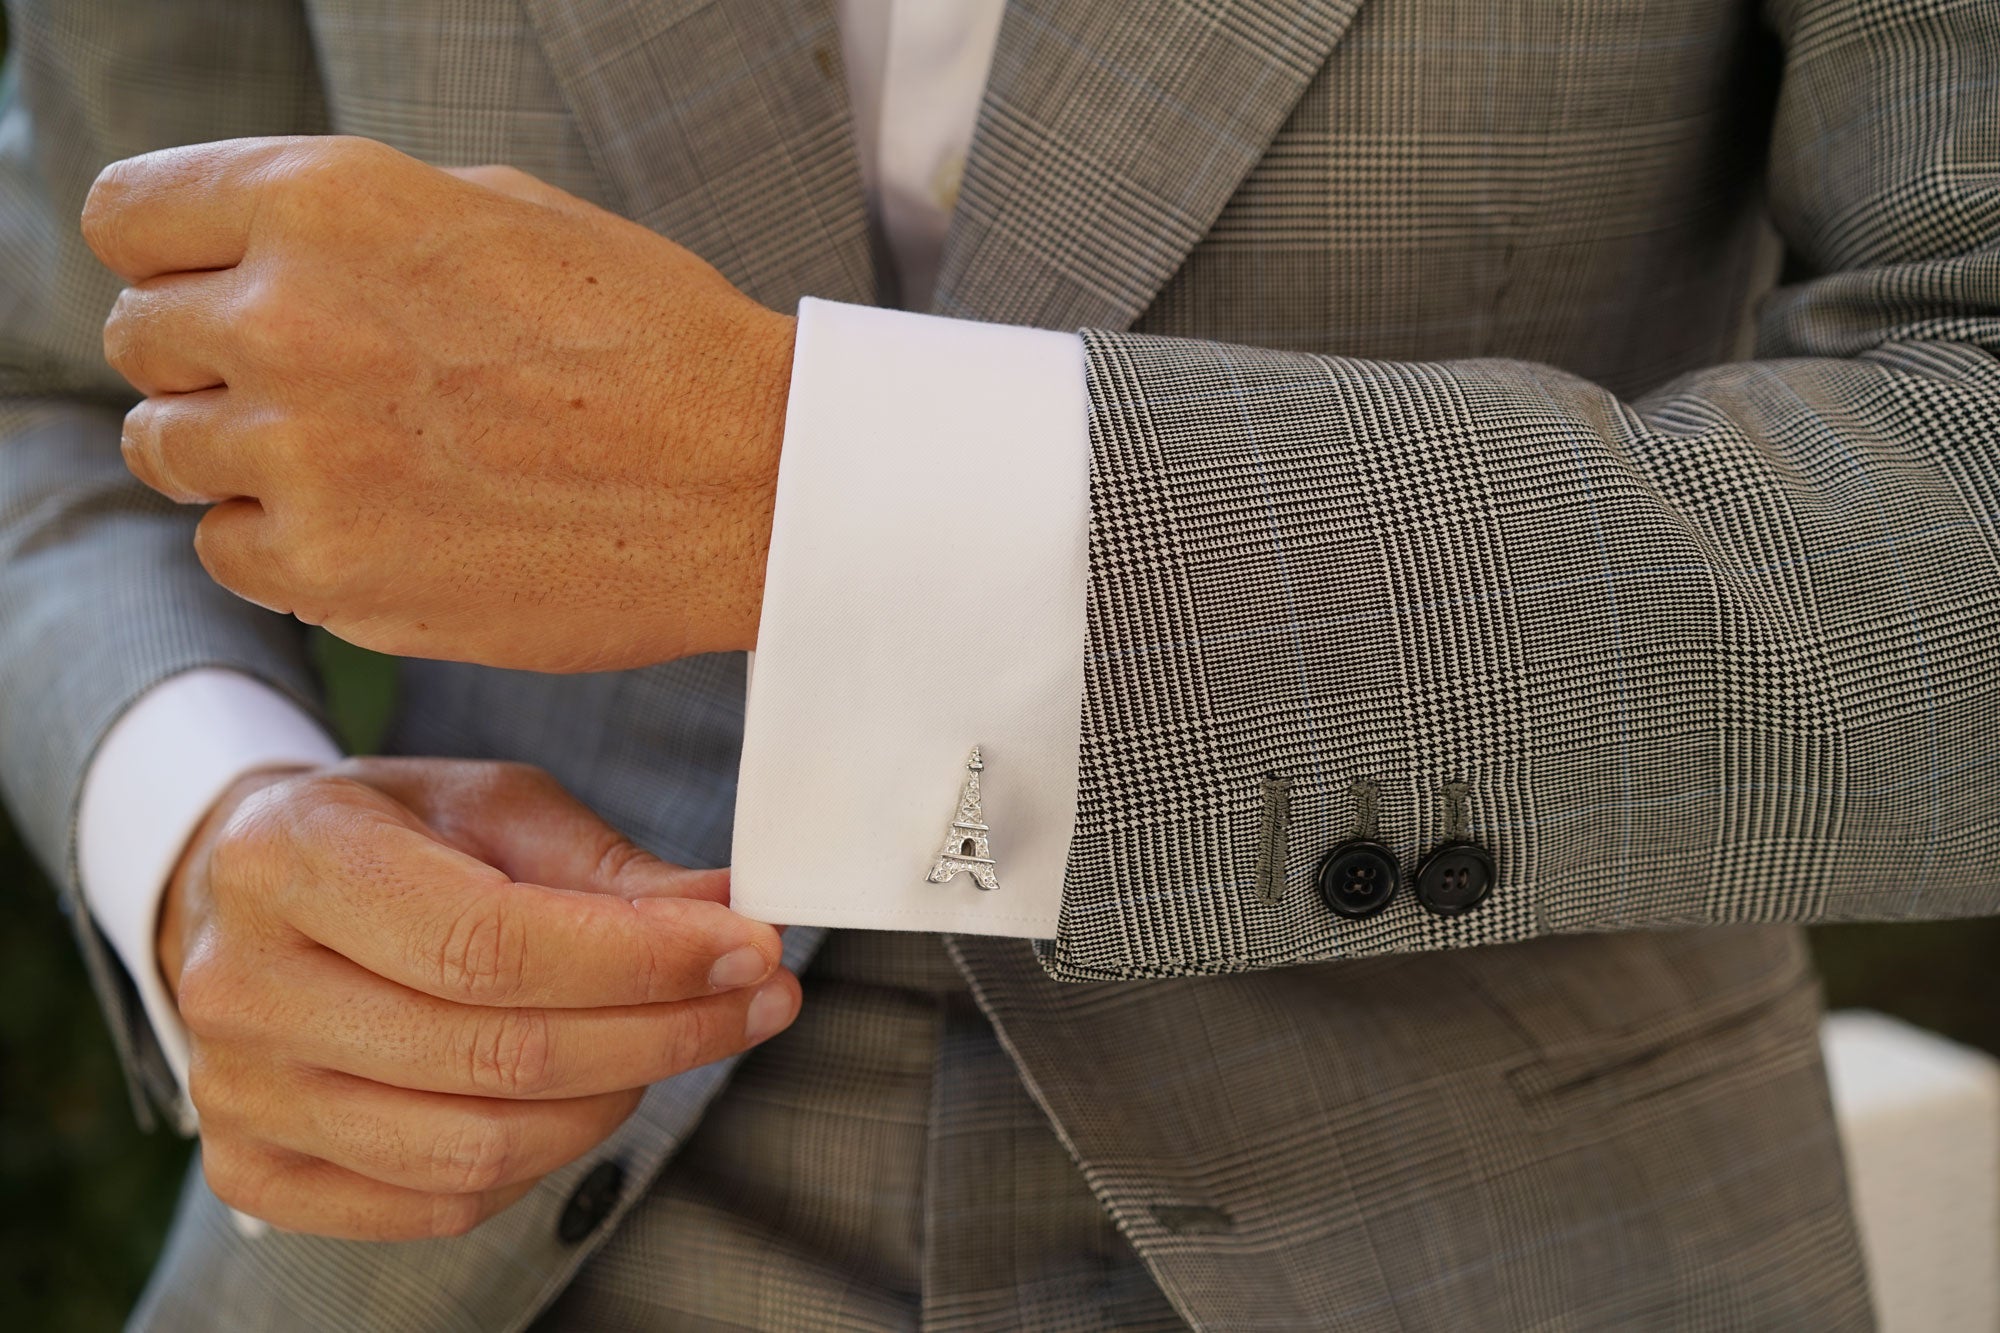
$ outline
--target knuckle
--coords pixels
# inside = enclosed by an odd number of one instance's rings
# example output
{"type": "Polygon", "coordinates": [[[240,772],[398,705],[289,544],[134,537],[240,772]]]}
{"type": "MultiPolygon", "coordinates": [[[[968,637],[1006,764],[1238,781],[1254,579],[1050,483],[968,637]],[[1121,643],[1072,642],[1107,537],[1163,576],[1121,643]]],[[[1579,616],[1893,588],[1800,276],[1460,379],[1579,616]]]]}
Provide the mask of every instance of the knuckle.
{"type": "Polygon", "coordinates": [[[269,165],[264,179],[269,201],[285,223],[318,223],[337,216],[343,205],[351,203],[355,193],[355,181],[359,174],[379,168],[394,153],[386,145],[358,136],[334,135],[317,137],[294,144],[269,165]]]}
{"type": "Polygon", "coordinates": [[[242,1212],[258,1216],[268,1207],[273,1183],[270,1171],[261,1164],[254,1153],[237,1148],[228,1138],[203,1133],[201,1163],[204,1177],[211,1192],[223,1203],[242,1212]]]}
{"type": "Polygon", "coordinates": [[[252,283],[237,301],[231,313],[230,322],[236,343],[254,359],[266,362],[287,358],[295,351],[312,346],[313,331],[304,306],[291,298],[288,282],[277,273],[268,273],[252,283]]]}
{"type": "Polygon", "coordinates": [[[556,1089],[558,1075],[548,1014],[538,1009],[502,1009],[483,1016],[472,1043],[470,1077],[473,1086],[497,1096],[514,1097],[542,1095],[556,1089]]]}
{"type": "Polygon", "coordinates": [[[210,1054],[198,1046],[192,1051],[187,1077],[187,1092],[189,1100],[207,1121],[203,1132],[206,1137],[212,1137],[221,1119],[228,1114],[234,1099],[232,1081],[218,1069],[210,1054]]]}
{"type": "Polygon", "coordinates": [[[261,179],[267,196],[263,203],[274,211],[284,214],[302,204],[310,203],[323,188],[332,184],[349,151],[344,136],[327,136],[290,146],[267,163],[261,179]]]}
{"type": "Polygon", "coordinates": [[[248,795],[224,822],[208,852],[208,891],[220,914],[251,923],[252,931],[261,931],[266,923],[287,919],[293,907],[292,895],[303,886],[324,886],[327,874],[325,848],[340,836],[336,821],[345,811],[327,800],[327,778],[315,771],[280,779],[248,795]]]}
{"type": "Polygon", "coordinates": [[[192,539],[192,548],[198,562],[214,582],[233,590],[231,552],[227,541],[219,532],[215,515],[220,510],[211,510],[197,523],[192,539]]]}
{"type": "MultiPolygon", "coordinates": [[[[176,1002],[180,1018],[190,1033],[207,1041],[220,1037],[228,1005],[222,995],[227,985],[215,978],[216,968],[212,962],[197,958],[189,960],[184,964],[176,995],[176,1002]]],[[[191,1096],[196,1081],[190,1073],[191,1096]]]]}
{"type": "Polygon", "coordinates": [[[506,1005],[522,994],[526,984],[528,937],[520,919],[501,902],[489,899],[471,901],[452,922],[427,961],[442,995],[478,1005],[506,1005]]]}
{"type": "MultiPolygon", "coordinates": [[[[243,1034],[251,1022],[245,987],[216,957],[217,950],[209,948],[191,958],[183,966],[176,998],[179,1014],[189,1033],[205,1042],[218,1043],[243,1034]]],[[[216,1091],[223,1081],[212,1067],[206,1071],[205,1081],[216,1091]]],[[[194,1081],[191,1074],[191,1096],[194,1081]]]]}
{"type": "Polygon", "coordinates": [[[498,1117],[469,1114],[437,1138],[431,1149],[428,1173],[445,1192],[478,1194],[496,1188],[505,1182],[514,1154],[513,1137],[504,1121],[498,1117]]]}
{"type": "Polygon", "coordinates": [[[195,525],[193,553],[214,582],[243,598],[274,612],[286,613],[291,610],[285,599],[288,590],[276,576],[277,555],[270,550],[270,525],[254,503],[226,499],[212,506],[195,525]]]}
{"type": "Polygon", "coordinates": [[[127,415],[121,439],[121,451],[128,470],[139,480],[170,498],[185,501],[198,498],[193,490],[179,482],[176,474],[180,465],[200,443],[199,438],[192,433],[185,415],[160,399],[149,398],[136,405],[127,415]]]}
{"type": "Polygon", "coordinates": [[[102,332],[102,346],[105,359],[118,373],[125,374],[132,368],[135,358],[140,299],[132,288],[121,289],[105,319],[102,332]]]}
{"type": "Polygon", "coordinates": [[[359,135],[334,135],[323,141],[329,162],[344,167],[369,164],[382,165],[400,156],[395,150],[378,140],[359,135]]]}
{"type": "Polygon", "coordinates": [[[286,1097],[272,1095],[273,1091],[256,1068],[241,1061],[218,1058],[211,1042],[206,1050],[198,1044],[193,1050],[187,1081],[187,1095],[199,1118],[203,1144],[221,1143],[227,1150],[246,1146],[282,1122],[293,1103],[286,1097]]]}
{"type": "Polygon", "coordinates": [[[502,192],[516,192],[531,179],[525,171],[508,164],[482,164],[465,169],[464,174],[474,182],[502,192]]]}
{"type": "Polygon", "coordinates": [[[121,432],[121,452],[128,469],[143,480],[147,480],[153,457],[158,454],[164,431],[158,404],[154,399],[146,398],[135,405],[126,413],[121,432]]]}
{"type": "Polygon", "coordinates": [[[101,170],[87,195],[80,219],[81,232],[87,244],[100,256],[115,244],[122,229],[123,211],[119,205],[127,190],[132,169],[129,159],[110,163],[101,170]]]}
{"type": "Polygon", "coordinates": [[[378,591],[383,563],[374,530],[349,511],[338,491],[339,481],[323,486],[319,461],[293,469],[285,484],[288,496],[273,506],[274,526],[266,553],[274,580],[306,606],[291,609],[303,619],[311,612],[352,611],[364,606],[378,591]]]}
{"type": "Polygon", "coordinates": [[[224,899],[238,890],[261,884],[285,837],[284,825],[264,803],[246,803],[231,814],[210,848],[208,874],[211,894],[224,899]]]}
{"type": "Polygon", "coordinates": [[[281,803],[274,803],[272,811],[286,838],[322,846],[338,845],[347,841],[363,826],[357,823],[360,813],[373,807],[379,798],[374,789],[358,775],[358,768],[346,765],[303,773],[266,789],[264,793],[282,793],[281,803]]]}

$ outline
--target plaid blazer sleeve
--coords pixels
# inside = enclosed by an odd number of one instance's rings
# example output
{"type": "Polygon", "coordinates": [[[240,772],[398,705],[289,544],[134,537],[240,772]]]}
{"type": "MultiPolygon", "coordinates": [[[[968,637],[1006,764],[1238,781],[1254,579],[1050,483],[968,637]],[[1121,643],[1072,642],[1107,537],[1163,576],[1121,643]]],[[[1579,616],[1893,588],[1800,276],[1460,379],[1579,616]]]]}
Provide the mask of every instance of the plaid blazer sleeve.
{"type": "Polygon", "coordinates": [[[1792,271],[1763,311],[1757,360],[1708,368],[1631,402],[1548,366],[1506,360],[1394,364],[1108,332],[1087,332],[1094,474],[1081,792],[1058,939],[1042,951],[1050,972],[1073,979],[1216,972],[1578,932],[1742,921],[1948,918],[2000,911],[2000,64],[2000,6],[1908,0],[1779,0],[1768,9],[1785,54],[1767,181],[1792,271]],[[1313,888],[1314,866],[1356,828],[1355,779],[1377,784],[1379,832],[1405,873],[1404,893],[1365,921],[1335,917],[1313,888]],[[1449,918],[1422,911],[1406,885],[1421,857],[1460,827],[1496,859],[1495,890],[1478,910],[1449,918]]]}
{"type": "Polygon", "coordinates": [[[256,675],[305,703],[314,690],[299,626],[234,598],[210,582],[191,551],[193,513],[165,503],[130,479],[119,456],[120,419],[135,397],[102,361],[101,326],[119,285],[82,244],[76,223],[88,187],[107,162],[163,146],[238,136],[318,131],[324,114],[303,17],[292,3],[186,0],[132,5],[103,0],[47,0],[8,7],[12,42],[0,120],[0,786],[28,842],[64,887],[65,904],[135,1088],[170,1096],[171,1083],[129,983],[90,922],[73,874],[74,811],[88,759],[115,718],[154,684],[197,665],[230,666],[256,675]]]}

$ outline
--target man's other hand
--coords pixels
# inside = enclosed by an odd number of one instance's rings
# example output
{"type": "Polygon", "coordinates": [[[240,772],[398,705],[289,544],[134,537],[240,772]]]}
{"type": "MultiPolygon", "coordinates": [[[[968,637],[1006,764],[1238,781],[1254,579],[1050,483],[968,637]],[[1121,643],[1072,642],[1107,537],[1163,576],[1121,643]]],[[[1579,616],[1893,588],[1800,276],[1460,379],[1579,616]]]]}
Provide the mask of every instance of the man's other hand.
{"type": "Polygon", "coordinates": [[[88,196],[82,231],[99,258],[128,282],[105,326],[106,358],[147,397],[125,421],[125,458],[138,479],[177,502],[209,504],[196,547],[211,576],[240,595],[380,651],[547,672],[626,668],[754,644],[790,369],[794,320],[756,305],[702,260],[655,233],[509,168],[436,169],[371,140],[331,137],[226,141],[147,154],[108,166],[88,196]]]}
{"type": "Polygon", "coordinates": [[[727,872],[676,869],[634,848],[539,771],[516,765],[436,760],[360,760],[313,772],[254,774],[231,788],[196,834],[170,885],[158,937],[159,963],[190,1035],[190,1095],[200,1114],[204,1169],[213,1192],[230,1206],[284,1228],[349,1238],[398,1239],[460,1234],[519,1198],[543,1175],[585,1154],[627,1119],[649,1083],[741,1051],[789,1025],[801,1001],[797,979],[782,969],[779,932],[729,910],[727,872]]]}

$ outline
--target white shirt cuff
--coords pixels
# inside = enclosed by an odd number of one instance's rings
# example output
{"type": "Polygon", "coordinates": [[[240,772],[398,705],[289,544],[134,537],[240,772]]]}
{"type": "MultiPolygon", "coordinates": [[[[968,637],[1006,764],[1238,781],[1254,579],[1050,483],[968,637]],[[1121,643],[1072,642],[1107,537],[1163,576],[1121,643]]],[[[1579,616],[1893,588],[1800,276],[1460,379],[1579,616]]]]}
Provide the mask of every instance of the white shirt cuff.
{"type": "MultiPolygon", "coordinates": [[[[131,976],[169,1066],[185,1090],[188,1044],[173,1001],[159,973],[155,950],[158,916],[167,882],[196,827],[223,792],[241,776],[259,768],[330,763],[341,757],[337,746],[305,711],[270,687],[233,669],[202,668],[169,678],[145,694],[116,721],[97,750],[86,773],[80,800],[77,849],[80,886],[92,916],[131,976]]],[[[182,1107],[183,1130],[191,1128],[190,1114],[182,1107]]]]}
{"type": "Polygon", "coordinates": [[[1085,631],[1089,481],[1088,403],[1081,339],[1073,335],[808,300],[801,304],[763,607],[749,695],[735,821],[731,903],[744,914],[771,922],[1053,938],[1075,814],[1085,631]],[[982,749],[981,805],[1000,888],[982,891],[968,872],[940,885],[927,878],[948,842],[973,746],[982,749]]]}

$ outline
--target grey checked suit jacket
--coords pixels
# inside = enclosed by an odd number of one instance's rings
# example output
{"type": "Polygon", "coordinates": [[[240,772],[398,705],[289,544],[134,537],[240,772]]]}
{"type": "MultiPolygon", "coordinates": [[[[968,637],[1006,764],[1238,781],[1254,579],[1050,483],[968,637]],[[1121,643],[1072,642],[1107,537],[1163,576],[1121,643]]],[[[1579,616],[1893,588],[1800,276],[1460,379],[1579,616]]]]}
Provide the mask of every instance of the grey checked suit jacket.
{"type": "MultiPolygon", "coordinates": [[[[1023,0],[1009,6],[935,301],[946,315],[1087,329],[1094,457],[1081,803],[1056,941],[956,940],[961,966],[1084,1173],[1181,1311],[1200,1328],[1863,1326],[1869,1316],[1814,1039],[1815,991],[1795,921],[1965,916],[2000,908],[2000,4],[1975,0],[1023,0]],[[1402,899],[1364,923],[1329,915],[1309,885],[1314,862],[1352,827],[1355,776],[1381,784],[1381,836],[1409,866],[1443,835],[1443,783],[1467,783],[1471,833],[1497,857],[1498,888],[1480,911],[1447,920],[1402,899]],[[1765,214],[1785,239],[1784,283],[1762,303],[1754,359],[1737,359],[1765,214]],[[1264,777],[1290,779],[1289,827],[1265,828],[1264,777]],[[1256,860],[1282,848],[1280,894],[1260,896],[1256,860]]],[[[829,0],[52,0],[15,6],[12,94],[0,144],[0,743],[8,800],[49,865],[68,873],[79,775],[108,724],[150,684],[202,663],[240,666],[311,705],[316,691],[296,630],[214,590],[188,553],[189,523],[123,477],[115,441],[126,393],[100,362],[97,326],[115,290],[75,237],[81,195],[106,160],[179,141],[324,129],[374,136],[438,163],[509,161],[681,240],[765,303],[878,297],[829,0]]],[[[393,748],[539,762],[656,852],[691,863],[726,861],[742,668],[718,657],[625,674],[559,679],[409,662],[393,748]]],[[[166,1263],[205,1282],[239,1327],[519,1328],[585,1258],[553,1225],[586,1160],[466,1239],[381,1248],[290,1236],[240,1242],[197,1186],[166,1263]]],[[[647,1180],[728,1073],[720,1064],[661,1085],[603,1152],[647,1180]]],[[[138,1080],[158,1090],[159,1062],[116,969],[87,923],[78,932],[138,1080]]]]}

